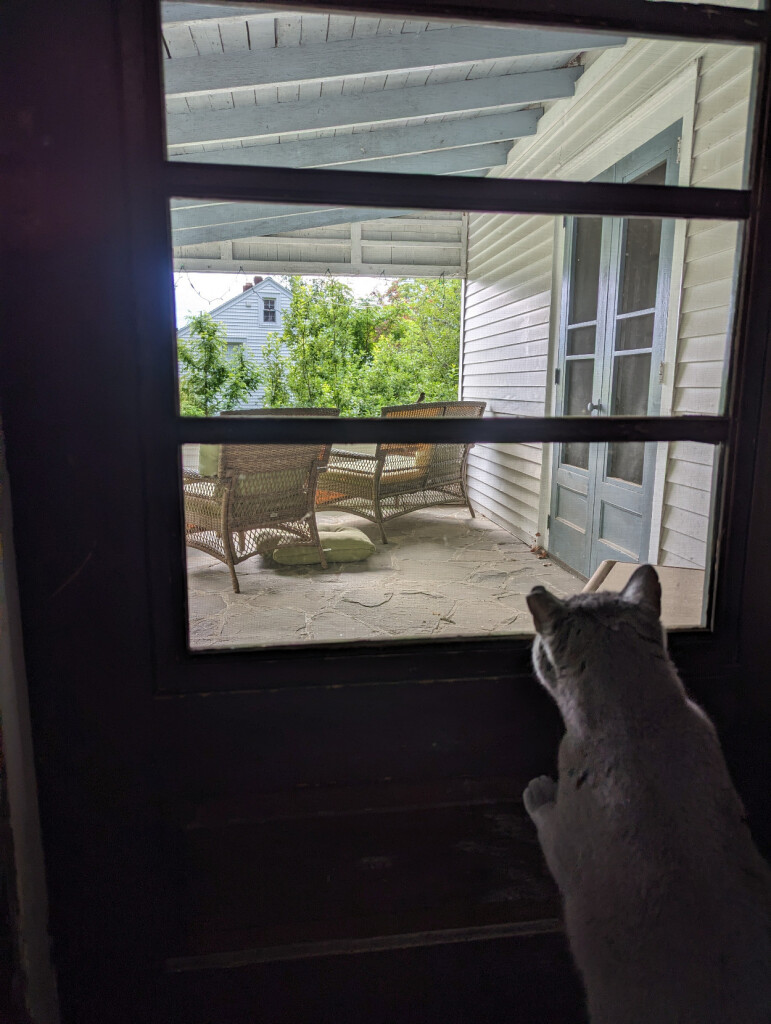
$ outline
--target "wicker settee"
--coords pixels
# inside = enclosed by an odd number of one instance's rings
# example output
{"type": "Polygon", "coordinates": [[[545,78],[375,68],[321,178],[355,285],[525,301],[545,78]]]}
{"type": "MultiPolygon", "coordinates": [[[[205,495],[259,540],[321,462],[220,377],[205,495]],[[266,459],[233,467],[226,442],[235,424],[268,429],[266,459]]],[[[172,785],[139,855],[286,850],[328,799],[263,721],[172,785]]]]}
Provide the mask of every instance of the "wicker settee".
{"type": "MultiPolygon", "coordinates": [[[[412,444],[380,443],[372,454],[333,447],[326,469],[320,474],[317,495],[317,509],[343,511],[363,517],[378,525],[383,542],[387,543],[384,525],[386,521],[422,508],[443,505],[465,505],[473,518],[474,514],[466,489],[466,462],[471,443],[431,444],[417,442],[412,444]]],[[[483,416],[485,402],[426,402],[382,408],[381,415],[390,418],[477,418],[483,416]]]]}

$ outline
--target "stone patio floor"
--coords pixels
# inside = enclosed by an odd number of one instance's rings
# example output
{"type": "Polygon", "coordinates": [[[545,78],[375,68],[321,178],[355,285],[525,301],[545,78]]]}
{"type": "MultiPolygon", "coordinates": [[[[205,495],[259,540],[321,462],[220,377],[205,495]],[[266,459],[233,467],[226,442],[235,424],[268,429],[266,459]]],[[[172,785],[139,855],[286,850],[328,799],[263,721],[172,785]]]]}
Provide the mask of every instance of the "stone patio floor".
{"type": "Polygon", "coordinates": [[[310,642],[531,633],[532,623],[524,596],[539,583],[562,597],[581,591],[584,582],[548,559],[539,559],[527,545],[481,515],[472,520],[465,508],[433,508],[414,513],[386,524],[389,544],[380,543],[377,527],[363,519],[343,514],[321,513],[318,518],[320,528],[331,523],[357,526],[376,543],[376,551],[368,560],[356,563],[286,567],[257,555],[237,567],[242,593],[233,594],[227,566],[202,552],[187,548],[190,643],[193,649],[292,644],[310,642]]]}

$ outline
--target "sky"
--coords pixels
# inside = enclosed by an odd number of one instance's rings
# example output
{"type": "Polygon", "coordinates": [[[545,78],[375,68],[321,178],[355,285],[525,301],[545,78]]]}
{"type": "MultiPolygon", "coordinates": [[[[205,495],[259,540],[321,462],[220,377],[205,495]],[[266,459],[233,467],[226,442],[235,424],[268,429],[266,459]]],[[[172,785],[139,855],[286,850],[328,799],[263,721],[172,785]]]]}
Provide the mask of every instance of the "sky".
{"type": "MultiPolygon", "coordinates": [[[[216,273],[192,273],[183,272],[174,274],[175,288],[176,320],[178,328],[184,326],[189,316],[212,310],[227,300],[241,293],[246,282],[251,283],[254,276],[242,272],[234,274],[216,273]]],[[[356,297],[365,297],[375,288],[385,284],[383,277],[342,277],[342,281],[351,287],[356,297]]]]}

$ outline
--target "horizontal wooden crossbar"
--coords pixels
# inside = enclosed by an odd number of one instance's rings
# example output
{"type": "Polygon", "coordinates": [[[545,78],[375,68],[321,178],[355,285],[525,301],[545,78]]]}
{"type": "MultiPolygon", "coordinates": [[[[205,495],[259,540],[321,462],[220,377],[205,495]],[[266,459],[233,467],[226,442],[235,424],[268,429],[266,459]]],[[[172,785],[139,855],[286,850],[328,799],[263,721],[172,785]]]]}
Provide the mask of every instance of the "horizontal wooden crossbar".
{"type": "Polygon", "coordinates": [[[331,420],[324,417],[239,418],[227,416],[208,419],[198,418],[180,418],[177,422],[177,443],[311,443],[316,441],[342,443],[413,442],[480,442],[525,443],[576,441],[598,442],[611,441],[692,441],[713,444],[724,442],[729,436],[729,418],[717,416],[650,417],[584,417],[451,419],[344,418],[331,420]]]}
{"type": "MultiPolygon", "coordinates": [[[[769,21],[768,12],[714,5],[636,0],[583,0],[575,7],[564,0],[489,0],[478,4],[470,0],[381,0],[376,5],[363,0],[267,0],[265,7],[298,11],[410,17],[416,19],[484,22],[493,24],[534,25],[545,27],[566,27],[623,33],[640,36],[752,42],[767,38],[769,21]]],[[[257,14],[261,5],[258,0],[248,6],[257,14]]]]}
{"type": "Polygon", "coordinates": [[[269,168],[170,162],[164,165],[166,193],[171,197],[205,198],[234,201],[315,204],[330,206],[405,208],[405,197],[413,210],[455,210],[496,213],[688,218],[728,220],[748,218],[750,210],[750,192],[740,190],[545,180],[461,179],[444,176],[306,168],[269,168]]]}

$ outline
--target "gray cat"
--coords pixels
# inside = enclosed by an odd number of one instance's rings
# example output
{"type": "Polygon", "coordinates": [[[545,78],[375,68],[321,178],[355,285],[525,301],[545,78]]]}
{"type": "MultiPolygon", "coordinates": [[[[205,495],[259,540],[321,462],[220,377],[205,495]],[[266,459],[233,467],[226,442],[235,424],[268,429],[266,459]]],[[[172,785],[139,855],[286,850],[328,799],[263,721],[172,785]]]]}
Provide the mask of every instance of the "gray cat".
{"type": "Polygon", "coordinates": [[[769,1024],[771,1020],[771,870],[752,843],[742,804],[730,780],[714,727],[704,712],[689,699],[668,655],[660,615],[660,585],[654,569],[646,565],[637,569],[622,593],[581,594],[562,601],[538,586],[527,597],[537,633],[532,651],[536,675],[558,704],[567,729],[559,748],[559,782],[543,775],[529,782],[523,803],[536,826],[542,850],[563,897],[566,929],[573,955],[584,980],[592,1024],[769,1024]]]}

